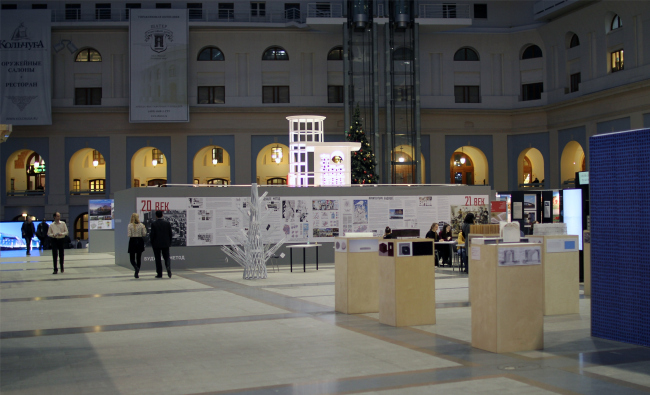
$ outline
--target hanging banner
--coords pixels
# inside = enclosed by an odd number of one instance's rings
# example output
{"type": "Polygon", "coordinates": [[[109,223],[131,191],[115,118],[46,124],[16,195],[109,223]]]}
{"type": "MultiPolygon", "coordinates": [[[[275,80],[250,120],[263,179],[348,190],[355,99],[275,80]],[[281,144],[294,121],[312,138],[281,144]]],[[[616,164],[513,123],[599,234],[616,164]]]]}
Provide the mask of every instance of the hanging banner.
{"type": "Polygon", "coordinates": [[[129,36],[130,44],[130,123],[141,122],[150,123],[161,122],[189,122],[189,110],[187,94],[187,74],[189,29],[188,25],[187,10],[155,9],[131,9],[129,36]]]}
{"type": "Polygon", "coordinates": [[[0,123],[18,125],[48,125],[52,124],[51,113],[51,68],[50,64],[51,54],[51,10],[3,10],[1,14],[0,33],[0,106],[1,112],[0,123]]]}

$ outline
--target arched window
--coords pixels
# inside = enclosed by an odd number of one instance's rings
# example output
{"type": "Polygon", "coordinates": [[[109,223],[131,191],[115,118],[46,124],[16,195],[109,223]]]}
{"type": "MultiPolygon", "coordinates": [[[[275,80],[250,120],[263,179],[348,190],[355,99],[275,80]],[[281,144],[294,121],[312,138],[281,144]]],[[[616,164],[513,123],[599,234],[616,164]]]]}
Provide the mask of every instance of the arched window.
{"type": "Polygon", "coordinates": [[[222,51],[218,48],[214,46],[210,46],[202,49],[199,53],[197,57],[197,61],[225,61],[225,57],[222,51]]]}
{"type": "Polygon", "coordinates": [[[576,47],[580,45],[580,42],[578,36],[575,34],[573,34],[570,41],[569,48],[571,48],[576,47]]]}
{"type": "Polygon", "coordinates": [[[221,178],[216,178],[208,180],[207,179],[207,184],[210,185],[229,185],[229,181],[225,179],[221,178]]]}
{"type": "Polygon", "coordinates": [[[414,59],[413,51],[409,48],[405,47],[401,47],[396,49],[393,53],[393,60],[398,61],[409,61],[414,59]]]}
{"type": "Polygon", "coordinates": [[[462,184],[473,185],[475,184],[474,179],[475,172],[474,169],[474,165],[470,157],[463,152],[455,152],[452,156],[450,165],[451,175],[451,184],[462,184]]]}
{"type": "Polygon", "coordinates": [[[343,47],[341,46],[337,46],[330,50],[327,57],[327,60],[343,60],[343,47]]]}
{"type": "Polygon", "coordinates": [[[289,60],[289,56],[287,52],[282,48],[277,46],[273,46],[273,47],[268,48],[263,54],[262,60],[289,60]]]}
{"type": "Polygon", "coordinates": [[[285,178],[278,177],[274,178],[271,178],[267,180],[267,185],[286,185],[287,183],[287,179],[285,178]]]}
{"type": "Polygon", "coordinates": [[[100,54],[96,49],[92,48],[87,48],[80,51],[79,51],[75,59],[75,62],[101,62],[102,58],[100,54]]]}
{"type": "Polygon", "coordinates": [[[81,214],[75,219],[74,224],[73,235],[70,236],[74,240],[88,240],[88,213],[86,212],[81,214]]]}
{"type": "Polygon", "coordinates": [[[465,47],[458,50],[454,55],[454,61],[479,61],[479,57],[477,52],[470,48],[465,47]]]}
{"type": "Polygon", "coordinates": [[[611,23],[611,29],[612,31],[622,27],[623,26],[622,23],[620,16],[616,15],[613,16],[611,23]]]}
{"type": "Polygon", "coordinates": [[[524,50],[522,55],[521,58],[522,60],[542,57],[542,50],[536,45],[530,45],[524,50]]]}

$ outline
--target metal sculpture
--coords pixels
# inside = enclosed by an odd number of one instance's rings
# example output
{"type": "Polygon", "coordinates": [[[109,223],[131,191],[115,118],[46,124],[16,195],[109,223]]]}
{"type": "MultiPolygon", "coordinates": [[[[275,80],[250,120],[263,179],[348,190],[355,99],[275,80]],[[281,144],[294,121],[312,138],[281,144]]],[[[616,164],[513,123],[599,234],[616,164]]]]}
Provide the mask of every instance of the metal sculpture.
{"type": "Polygon", "coordinates": [[[281,239],[278,243],[274,244],[265,242],[269,231],[263,232],[262,225],[265,219],[270,213],[265,205],[264,200],[268,192],[266,192],[260,197],[258,194],[258,185],[254,182],[251,187],[251,199],[250,203],[239,207],[245,222],[247,218],[248,225],[247,229],[241,229],[239,234],[234,240],[226,236],[230,244],[221,248],[224,253],[233,259],[244,268],[243,278],[248,280],[255,279],[267,279],[266,261],[281,247],[285,240],[286,236],[281,239]]]}

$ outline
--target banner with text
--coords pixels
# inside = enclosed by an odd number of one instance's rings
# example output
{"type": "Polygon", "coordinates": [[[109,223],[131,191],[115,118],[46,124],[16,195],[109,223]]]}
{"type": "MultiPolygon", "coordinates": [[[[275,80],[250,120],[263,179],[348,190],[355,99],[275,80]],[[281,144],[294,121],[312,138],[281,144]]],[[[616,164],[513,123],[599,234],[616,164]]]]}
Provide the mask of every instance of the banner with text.
{"type": "MultiPolygon", "coordinates": [[[[419,229],[422,239],[433,223],[450,224],[456,235],[466,214],[473,213],[478,223],[486,224],[490,221],[488,196],[445,195],[441,196],[399,196],[291,197],[265,197],[265,203],[268,214],[262,227],[268,242],[277,242],[284,236],[287,243],[306,242],[326,242],[350,232],[371,232],[376,236],[381,236],[386,226],[396,229],[419,229]]],[[[248,226],[242,211],[251,202],[249,197],[185,197],[181,198],[138,198],[136,204],[141,219],[149,231],[152,222],[156,220],[155,210],[164,211],[164,218],[171,223],[173,232],[172,246],[229,245],[227,236],[233,238],[248,226]]]]}
{"type": "Polygon", "coordinates": [[[189,111],[187,91],[188,40],[189,34],[187,10],[155,9],[131,9],[129,36],[130,44],[130,123],[141,122],[150,123],[159,122],[189,122],[189,111]]]}
{"type": "Polygon", "coordinates": [[[48,125],[52,124],[51,111],[51,69],[50,65],[51,53],[51,10],[3,10],[1,14],[0,33],[0,104],[1,113],[0,123],[18,125],[48,125]]]}

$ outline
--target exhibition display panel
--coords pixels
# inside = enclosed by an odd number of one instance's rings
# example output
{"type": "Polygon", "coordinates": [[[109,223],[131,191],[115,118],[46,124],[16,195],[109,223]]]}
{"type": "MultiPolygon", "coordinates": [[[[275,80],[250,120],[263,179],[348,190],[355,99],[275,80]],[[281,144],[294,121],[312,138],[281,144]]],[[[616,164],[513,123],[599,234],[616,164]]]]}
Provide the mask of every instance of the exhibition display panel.
{"type": "Polygon", "coordinates": [[[398,240],[380,240],[379,245],[379,321],[384,324],[395,326],[432,325],[436,323],[435,288],[435,268],[433,239],[400,239],[398,240]]]}
{"type": "Polygon", "coordinates": [[[544,315],[579,314],[579,252],[578,248],[579,238],[573,235],[556,235],[554,236],[529,236],[528,240],[532,243],[538,243],[542,245],[541,254],[542,266],[544,274],[544,315]]]}
{"type": "Polygon", "coordinates": [[[379,238],[337,238],[335,242],[335,310],[347,314],[374,313],[379,312],[379,273],[378,264],[379,238]]]}
{"type": "Polygon", "coordinates": [[[503,353],[543,349],[543,271],[541,261],[541,245],[529,243],[500,244],[474,245],[470,264],[471,270],[470,283],[471,320],[472,338],[471,343],[473,347],[497,353],[503,353]]]}

